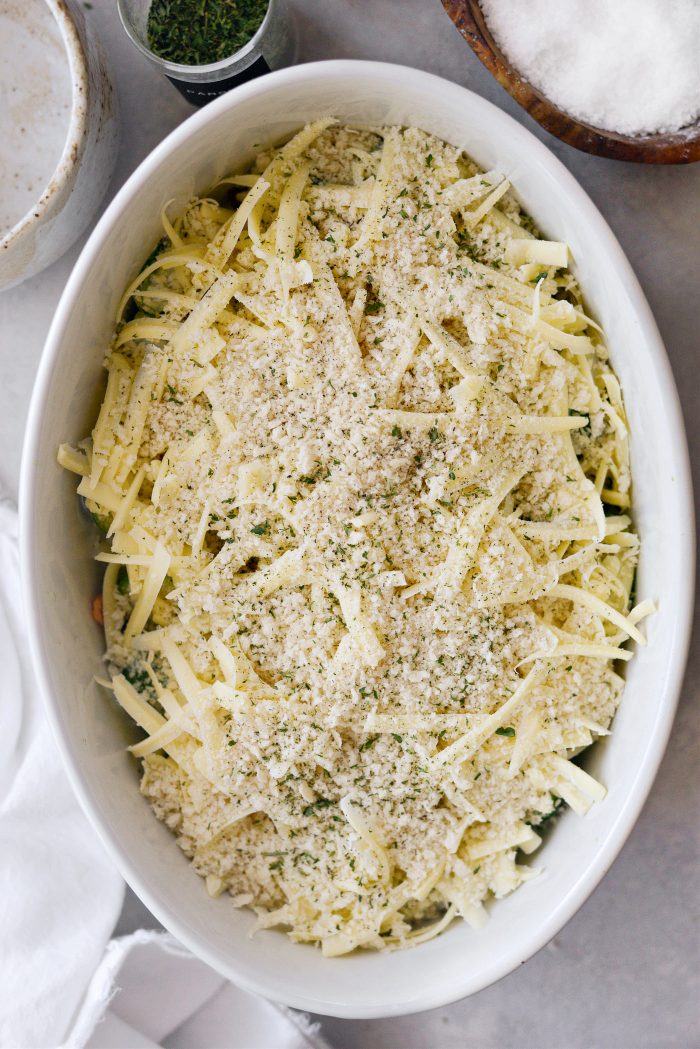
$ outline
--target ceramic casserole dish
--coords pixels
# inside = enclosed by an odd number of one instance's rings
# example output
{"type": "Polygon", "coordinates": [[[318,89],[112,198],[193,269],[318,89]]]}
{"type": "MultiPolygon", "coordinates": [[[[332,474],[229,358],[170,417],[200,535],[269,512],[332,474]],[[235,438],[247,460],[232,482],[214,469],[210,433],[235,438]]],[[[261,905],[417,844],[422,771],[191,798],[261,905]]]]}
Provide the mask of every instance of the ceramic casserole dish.
{"type": "Polygon", "coordinates": [[[408,68],[369,62],[333,61],[290,68],[235,89],[182,124],[141,164],[107,209],[80,257],[60,302],[43,356],[30,414],[22,473],[21,532],[25,597],[34,665],[54,733],[76,793],[126,880],[164,925],[199,956],[243,988],[312,1012],[355,1018],[395,1015],[436,1007],[471,994],[510,972],[552,938],[587,898],[619,852],[649,792],[669,734],[684,667],[692,612],[694,526],[687,451],[678,399],[668,361],[651,313],[627,260],[603,218],[563,165],[529,132],[485,100],[445,80],[408,68]],[[73,478],[55,464],[60,441],[77,441],[93,424],[103,391],[102,359],[111,334],[118,300],[160,235],[159,212],[172,197],[171,214],[226,173],[244,168],[260,145],[280,142],[311,120],[325,114],[346,122],[415,125],[463,148],[485,168],[505,172],[545,236],[569,242],[590,313],[606,330],[613,364],[624,390],[631,431],[635,523],[643,539],[637,597],[655,599],[659,611],[647,621],[648,646],[638,650],[628,668],[626,692],[610,737],[596,744],[585,757],[585,767],[608,787],[608,796],[582,819],[567,811],[536,857],[543,874],[490,907],[490,922],[478,933],[459,921],[437,938],[410,950],[324,959],[318,949],[291,943],[280,931],[265,931],[249,939],[253,915],[234,908],[226,896],[214,900],[139,792],[137,763],[124,749],[140,732],[92,681],[101,666],[103,640],[88,612],[99,583],[93,531],[80,512],[73,478]]]}

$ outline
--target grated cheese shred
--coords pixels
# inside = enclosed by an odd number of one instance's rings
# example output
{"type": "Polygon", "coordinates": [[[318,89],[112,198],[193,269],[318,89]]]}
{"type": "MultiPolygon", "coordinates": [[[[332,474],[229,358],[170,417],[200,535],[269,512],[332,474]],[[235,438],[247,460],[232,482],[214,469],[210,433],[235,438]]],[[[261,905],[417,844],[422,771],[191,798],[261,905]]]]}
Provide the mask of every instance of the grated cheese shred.
{"type": "Polygon", "coordinates": [[[163,240],[122,298],[107,359],[108,387],[92,436],[77,448],[61,445],[58,463],[79,476],[78,493],[105,533],[103,610],[111,693],[146,735],[129,748],[143,766],[141,791],[172,832],[210,893],[256,911],[256,929],[281,928],[295,941],[318,944],[329,958],[360,948],[393,949],[424,943],[460,917],[477,931],[488,917],[488,901],[511,892],[537,873],[522,859],[540,845],[539,827],[565,803],[583,816],[606,790],[571,759],[609,729],[625,684],[618,670],[632,655],[627,642],[645,643],[638,624],[655,609],[648,597],[630,610],[639,542],[626,511],[632,505],[626,414],[600,328],[586,317],[566,243],[541,239],[502,173],[481,171],[461,151],[417,129],[344,127],[323,119],[257,158],[251,171],[230,176],[174,217],[162,207],[163,240]]]}

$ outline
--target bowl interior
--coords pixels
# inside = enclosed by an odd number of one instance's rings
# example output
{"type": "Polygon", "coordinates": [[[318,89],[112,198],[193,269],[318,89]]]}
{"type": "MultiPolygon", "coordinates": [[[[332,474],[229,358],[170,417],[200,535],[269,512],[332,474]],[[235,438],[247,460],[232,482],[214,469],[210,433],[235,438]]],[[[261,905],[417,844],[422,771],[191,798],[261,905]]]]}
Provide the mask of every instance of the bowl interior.
{"type": "Polygon", "coordinates": [[[48,5],[41,0],[32,0],[27,4],[11,0],[0,11],[1,55],[0,72],[1,92],[4,100],[0,120],[0,152],[3,158],[4,183],[0,209],[0,243],[4,242],[34,208],[48,185],[62,155],[69,128],[71,101],[71,82],[68,57],[60,27],[48,5]]]}
{"type": "Polygon", "coordinates": [[[244,987],[295,1006],[340,1016],[378,1016],[426,1009],[472,993],[510,971],[553,936],[587,896],[621,847],[651,784],[670,726],[686,650],[691,598],[693,525],[684,435],[670,369],[646,304],[616,241],[588,198],[548,151],[514,121],[475,95],[426,73],[374,63],[336,62],[296,67],[238,89],[187,121],[148,158],[108,209],[80,259],[64,295],[51,332],[33,402],[23,468],[22,535],[26,599],[36,668],[63,754],[78,793],[130,883],[161,920],[196,953],[244,987]],[[481,933],[457,923],[443,936],[413,950],[390,954],[364,953],[329,961],[313,948],[291,944],[280,932],[267,931],[248,939],[252,916],[234,909],[227,898],[210,899],[170,834],[155,818],[139,793],[136,763],[123,749],[138,733],[90,682],[100,666],[102,639],[87,610],[97,584],[92,531],[79,512],[73,479],[58,468],[54,458],[60,441],[81,439],[93,423],[102,388],[101,362],[121,292],[160,235],[159,211],[174,196],[171,212],[227,173],[244,168],[258,146],[282,140],[306,121],[329,114],[348,122],[417,125],[463,148],[485,167],[505,171],[545,235],[569,242],[591,313],[606,327],[613,362],[623,385],[631,424],[636,522],[644,540],[637,593],[658,600],[661,611],[648,622],[649,646],[639,651],[629,668],[627,692],[610,738],[590,751],[588,766],[609,788],[608,797],[581,820],[568,811],[533,860],[545,873],[491,908],[491,921],[481,933]]]}

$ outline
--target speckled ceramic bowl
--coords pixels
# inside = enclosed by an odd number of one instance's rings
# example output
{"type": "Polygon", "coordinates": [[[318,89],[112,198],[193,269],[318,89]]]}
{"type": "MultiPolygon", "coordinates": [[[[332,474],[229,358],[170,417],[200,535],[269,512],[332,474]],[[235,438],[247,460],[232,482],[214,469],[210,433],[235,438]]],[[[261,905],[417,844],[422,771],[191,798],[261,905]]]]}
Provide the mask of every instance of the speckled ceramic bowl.
{"type": "MultiPolygon", "coordinates": [[[[43,0],[50,16],[54,19],[60,41],[60,55],[54,55],[54,72],[59,71],[64,60],[68,95],[65,140],[58,143],[56,167],[46,172],[49,182],[37,180],[37,170],[31,170],[31,149],[26,154],[30,161],[26,166],[14,164],[20,168],[4,178],[3,196],[16,192],[29,208],[6,231],[0,230],[0,289],[8,288],[38,273],[61,256],[81,234],[94,216],[108,186],[116,159],[118,126],[115,95],[105,69],[104,53],[79,4],[71,0],[43,0]],[[37,197],[27,196],[26,189],[36,179],[37,197]]],[[[19,65],[27,60],[20,49],[13,49],[8,33],[0,43],[0,57],[9,83],[21,84],[28,71],[19,65]]],[[[39,22],[22,0],[11,0],[3,6],[3,16],[10,21],[23,20],[29,32],[40,31],[39,22]]],[[[40,116],[30,96],[16,105],[8,119],[21,122],[21,131],[33,132],[32,121],[40,116]]],[[[43,75],[41,70],[31,70],[34,80],[43,75]]],[[[4,175],[10,159],[6,155],[2,166],[4,175]]],[[[4,106],[14,100],[3,98],[4,106]]]]}

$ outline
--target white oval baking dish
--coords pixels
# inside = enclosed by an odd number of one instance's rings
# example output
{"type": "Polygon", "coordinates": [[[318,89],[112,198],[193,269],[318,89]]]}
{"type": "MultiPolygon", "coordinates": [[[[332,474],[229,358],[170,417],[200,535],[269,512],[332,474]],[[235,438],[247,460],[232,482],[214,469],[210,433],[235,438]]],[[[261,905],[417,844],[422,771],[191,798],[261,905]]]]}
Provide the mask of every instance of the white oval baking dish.
{"type": "Polygon", "coordinates": [[[58,307],[45,350],[31,408],[22,474],[21,529],[25,595],[34,665],[59,747],[77,794],[125,878],[163,924],[203,959],[244,988],[304,1009],[344,1017],[386,1016],[436,1007],[475,992],[514,969],[547,942],[577,910],[612,863],[633,826],[651,786],[669,734],[684,667],[692,612],[694,525],[686,441],[671,370],[651,313],[619,245],[593,204],[559,161],[525,129],[492,105],[461,87],[408,67],[335,60],[282,71],[236,89],[181,125],[144,161],[112,202],[82,253],[58,307]],[[491,920],[482,932],[458,922],[440,937],[414,949],[396,953],[361,953],[328,961],[313,947],[292,944],[281,932],[269,931],[248,939],[252,915],[233,909],[227,897],[211,900],[171,836],[139,794],[137,765],[123,748],[139,733],[90,681],[99,668],[103,641],[87,610],[97,584],[93,537],[78,508],[73,479],[55,465],[58,442],[79,439],[92,425],[102,390],[101,362],[121,292],[159,236],[159,211],[174,196],[176,206],[250,160],[255,146],[279,141],[308,121],[328,113],[348,122],[415,124],[463,148],[485,167],[505,171],[545,235],[569,242],[590,310],[606,329],[614,365],[621,380],[631,424],[635,517],[643,542],[637,594],[657,600],[659,612],[648,621],[648,647],[638,650],[629,667],[627,690],[611,736],[590,751],[587,767],[610,788],[607,798],[582,819],[567,811],[536,857],[545,873],[491,907],[491,920]]]}

